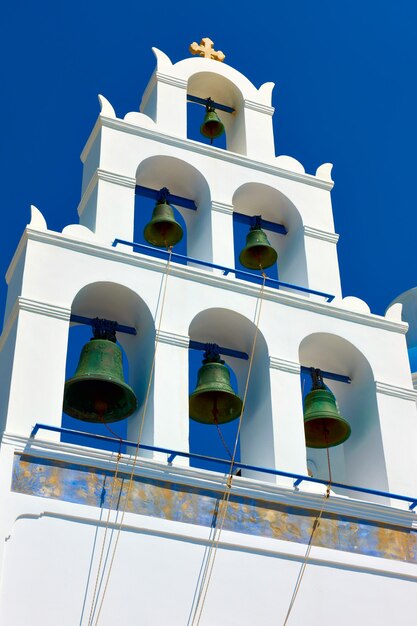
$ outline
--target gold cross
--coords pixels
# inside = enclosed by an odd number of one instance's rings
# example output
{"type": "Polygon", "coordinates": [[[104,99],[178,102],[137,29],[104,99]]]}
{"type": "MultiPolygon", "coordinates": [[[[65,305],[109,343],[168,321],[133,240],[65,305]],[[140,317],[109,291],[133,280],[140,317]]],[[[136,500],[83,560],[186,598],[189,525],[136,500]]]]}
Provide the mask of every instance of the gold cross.
{"type": "Polygon", "coordinates": [[[193,55],[197,54],[205,58],[216,60],[221,62],[224,61],[225,57],[224,53],[221,51],[215,51],[213,48],[214,43],[211,39],[206,37],[201,40],[199,45],[195,41],[190,45],[189,50],[193,55]]]}

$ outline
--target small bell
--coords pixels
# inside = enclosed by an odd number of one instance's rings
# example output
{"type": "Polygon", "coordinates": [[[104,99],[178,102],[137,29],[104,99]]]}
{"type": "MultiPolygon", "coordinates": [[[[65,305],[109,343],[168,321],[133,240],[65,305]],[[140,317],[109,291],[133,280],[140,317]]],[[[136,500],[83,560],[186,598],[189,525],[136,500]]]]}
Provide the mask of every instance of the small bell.
{"type": "Polygon", "coordinates": [[[273,265],[277,260],[277,252],[270,244],[265,233],[261,227],[261,216],[255,216],[254,224],[247,235],[245,248],[241,252],[239,258],[240,263],[245,267],[249,269],[265,269],[273,265]]]}
{"type": "Polygon", "coordinates": [[[348,422],[341,416],[337,406],[335,397],[331,391],[325,386],[320,370],[311,368],[311,373],[313,385],[311,391],[307,394],[304,404],[304,425],[306,442],[306,446],[313,448],[324,448],[333,447],[341,444],[348,439],[351,433],[351,428],[348,422]]]}
{"type": "Polygon", "coordinates": [[[135,393],[124,380],[121,349],[117,346],[114,327],[115,323],[109,322],[96,318],[94,326],[94,337],[83,347],[75,374],[65,384],[63,411],[73,417],[84,421],[98,423],[119,421],[131,415],[137,408],[137,399],[135,393]]]}
{"type": "Polygon", "coordinates": [[[203,136],[209,138],[212,144],[214,138],[221,136],[224,132],[224,126],[216,112],[213,106],[213,102],[211,98],[207,98],[206,112],[205,117],[203,123],[200,128],[200,131],[203,136]]]}
{"type": "Polygon", "coordinates": [[[234,391],[230,383],[230,374],[228,369],[220,358],[217,344],[207,344],[202,366],[198,372],[198,380],[196,388],[189,398],[189,404],[190,418],[196,421],[208,424],[222,424],[231,421],[239,416],[242,411],[242,401],[234,391]]]}
{"type": "Polygon", "coordinates": [[[178,243],[183,238],[183,230],[181,226],[175,219],[173,209],[169,204],[167,198],[169,194],[169,190],[163,187],[160,192],[157,202],[154,208],[151,221],[146,226],[144,230],[144,237],[148,243],[157,247],[171,247],[178,243]]]}

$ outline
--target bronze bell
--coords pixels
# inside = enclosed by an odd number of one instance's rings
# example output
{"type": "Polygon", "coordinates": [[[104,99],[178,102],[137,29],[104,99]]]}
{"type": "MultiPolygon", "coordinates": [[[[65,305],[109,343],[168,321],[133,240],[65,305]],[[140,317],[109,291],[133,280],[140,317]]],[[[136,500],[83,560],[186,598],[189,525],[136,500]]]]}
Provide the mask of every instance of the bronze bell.
{"type": "Polygon", "coordinates": [[[196,388],[189,398],[189,408],[190,418],[196,421],[208,424],[222,424],[231,421],[239,416],[242,411],[242,401],[234,391],[230,383],[230,374],[228,369],[220,358],[217,344],[207,344],[202,366],[198,372],[198,379],[196,388]]]}
{"type": "Polygon", "coordinates": [[[224,132],[224,126],[216,112],[211,98],[208,98],[207,101],[205,118],[200,128],[200,131],[203,136],[209,138],[212,144],[214,138],[221,136],[224,132]]]}
{"type": "Polygon", "coordinates": [[[333,447],[341,444],[348,439],[351,433],[351,428],[349,424],[341,415],[337,406],[335,397],[331,391],[325,386],[320,370],[311,368],[312,383],[313,381],[312,389],[307,395],[304,402],[304,424],[306,443],[307,447],[316,448],[324,448],[333,447]]]}
{"type": "Polygon", "coordinates": [[[94,326],[94,337],[83,347],[75,374],[65,384],[63,411],[69,415],[83,421],[99,423],[119,421],[131,415],[137,408],[137,399],[133,389],[124,381],[121,350],[116,343],[114,323],[96,318],[94,326]],[[113,329],[108,325],[113,325],[113,329]]]}
{"type": "Polygon", "coordinates": [[[173,210],[167,200],[169,193],[168,189],[162,188],[160,192],[157,202],[154,208],[151,221],[146,226],[144,230],[144,237],[148,243],[155,246],[168,248],[178,243],[183,238],[183,230],[181,226],[175,219],[173,210]]]}
{"type": "Polygon", "coordinates": [[[265,233],[261,227],[261,216],[256,216],[254,220],[254,224],[247,235],[245,248],[241,252],[239,258],[240,263],[245,267],[249,269],[265,269],[273,265],[277,260],[277,252],[270,244],[265,233]]]}

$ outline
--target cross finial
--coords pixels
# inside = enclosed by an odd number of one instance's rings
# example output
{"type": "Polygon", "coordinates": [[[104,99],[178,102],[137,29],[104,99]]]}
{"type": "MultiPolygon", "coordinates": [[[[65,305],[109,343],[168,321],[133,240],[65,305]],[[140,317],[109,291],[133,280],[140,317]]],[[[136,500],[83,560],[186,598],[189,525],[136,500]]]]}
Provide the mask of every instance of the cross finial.
{"type": "Polygon", "coordinates": [[[215,51],[213,48],[214,42],[210,38],[206,37],[201,39],[200,44],[194,42],[190,45],[189,50],[193,55],[197,54],[205,58],[216,60],[221,62],[224,61],[225,57],[224,53],[221,51],[215,51]]]}

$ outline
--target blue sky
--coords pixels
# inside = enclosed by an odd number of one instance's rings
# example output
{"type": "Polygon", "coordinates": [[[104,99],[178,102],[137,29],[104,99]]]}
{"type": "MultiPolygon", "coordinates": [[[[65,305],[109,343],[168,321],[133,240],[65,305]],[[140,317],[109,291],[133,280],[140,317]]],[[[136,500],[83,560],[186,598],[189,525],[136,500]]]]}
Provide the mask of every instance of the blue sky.
{"type": "MultiPolygon", "coordinates": [[[[1,88],[2,138],[0,145],[2,181],[2,244],[0,248],[0,271],[5,272],[28,217],[31,202],[42,211],[50,228],[58,230],[77,221],[76,209],[80,196],[82,170],[79,156],[99,111],[97,96],[100,92],[111,101],[119,117],[138,108],[141,95],[154,68],[153,45],[165,51],[174,62],[188,56],[188,45],[208,35],[227,56],[226,61],[258,85],[270,80],[277,84],[274,92],[276,153],[296,157],[311,174],[324,162],[333,162],[335,187],[332,195],[336,229],[340,234],[339,257],[344,295],[354,295],[367,301],[374,313],[382,313],[393,297],[417,284],[413,253],[417,220],[415,206],[415,148],[417,141],[416,43],[417,6],[416,2],[303,0],[288,2],[172,2],[146,3],[121,0],[118,4],[102,1],[60,3],[49,1],[6,3],[2,9],[1,48],[1,88]]],[[[6,298],[4,280],[0,289],[0,303],[6,298]]]]}

